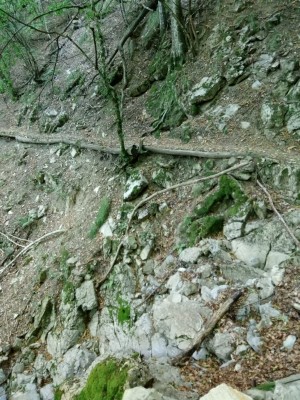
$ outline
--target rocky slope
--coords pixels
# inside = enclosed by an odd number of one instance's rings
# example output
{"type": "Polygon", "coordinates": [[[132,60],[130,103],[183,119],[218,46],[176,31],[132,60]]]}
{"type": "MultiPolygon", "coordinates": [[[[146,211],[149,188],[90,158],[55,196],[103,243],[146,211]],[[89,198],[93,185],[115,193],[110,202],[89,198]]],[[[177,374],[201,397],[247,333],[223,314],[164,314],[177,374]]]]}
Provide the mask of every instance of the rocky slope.
{"type": "MultiPolygon", "coordinates": [[[[111,147],[117,144],[112,135],[106,136],[113,122],[107,105],[93,86],[84,87],[77,70],[89,80],[90,74],[83,62],[71,67],[69,46],[55,83],[63,92],[51,98],[47,87],[37,100],[25,94],[19,104],[1,101],[0,195],[0,399],[24,400],[29,399],[148,399],[175,400],[225,398],[228,389],[222,385],[215,397],[203,396],[213,387],[224,382],[246,393],[245,399],[298,399],[300,351],[298,326],[300,305],[298,273],[300,229],[299,92],[299,38],[296,30],[298,10],[294,4],[228,1],[201,16],[206,22],[200,44],[199,58],[189,63],[176,75],[169,75],[163,80],[151,78],[146,91],[140,89],[150,78],[136,69],[127,93],[124,111],[128,144],[136,143],[155,118],[160,121],[160,138],[147,137],[145,143],[165,148],[207,151],[207,157],[157,155],[150,152],[141,155],[132,167],[122,168],[114,155],[85,149],[81,142],[96,142],[111,147]],[[241,294],[189,358],[175,365],[174,361],[194,344],[222,305],[237,292],[241,294]],[[18,136],[56,140],[62,144],[38,145],[18,142],[18,136]],[[258,182],[268,189],[274,204],[285,222],[284,226],[258,182]],[[67,139],[82,140],[71,146],[63,142],[67,139]],[[220,151],[228,154],[213,158],[220,151]]],[[[117,10],[108,16],[110,30],[118,20],[117,10]]],[[[86,31],[84,25],[74,32],[77,39],[86,31]]],[[[229,398],[243,395],[232,391],[229,398]]],[[[147,49],[144,63],[152,52],[147,49]]]]}

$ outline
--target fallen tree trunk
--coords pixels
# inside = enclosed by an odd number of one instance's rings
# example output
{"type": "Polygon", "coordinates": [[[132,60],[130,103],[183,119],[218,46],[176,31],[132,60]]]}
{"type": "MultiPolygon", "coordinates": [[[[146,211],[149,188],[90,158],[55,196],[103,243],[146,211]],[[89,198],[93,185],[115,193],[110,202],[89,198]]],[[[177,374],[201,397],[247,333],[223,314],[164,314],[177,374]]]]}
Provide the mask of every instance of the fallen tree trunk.
{"type": "Polygon", "coordinates": [[[194,341],[190,348],[178,356],[173,358],[171,361],[171,365],[180,365],[183,361],[192,356],[193,353],[198,350],[205,338],[209,336],[209,335],[214,329],[218,323],[228,311],[235,302],[240,298],[242,294],[242,290],[238,290],[224,303],[218,309],[209,320],[206,325],[201,331],[199,335],[194,341]]]}
{"type": "MultiPolygon", "coordinates": [[[[85,149],[90,150],[97,151],[108,154],[118,155],[122,154],[119,148],[104,147],[96,144],[82,141],[61,138],[47,139],[28,137],[21,135],[17,135],[9,133],[0,132],[0,138],[12,140],[22,143],[26,144],[41,145],[51,145],[64,144],[77,147],[81,149],[85,149]]],[[[158,154],[180,156],[185,156],[201,158],[222,159],[234,157],[238,158],[242,158],[248,156],[248,154],[239,153],[223,152],[214,152],[196,151],[181,149],[177,149],[163,148],[151,146],[143,145],[142,149],[149,153],[158,154]]],[[[130,147],[126,150],[130,152],[130,147]]]]}

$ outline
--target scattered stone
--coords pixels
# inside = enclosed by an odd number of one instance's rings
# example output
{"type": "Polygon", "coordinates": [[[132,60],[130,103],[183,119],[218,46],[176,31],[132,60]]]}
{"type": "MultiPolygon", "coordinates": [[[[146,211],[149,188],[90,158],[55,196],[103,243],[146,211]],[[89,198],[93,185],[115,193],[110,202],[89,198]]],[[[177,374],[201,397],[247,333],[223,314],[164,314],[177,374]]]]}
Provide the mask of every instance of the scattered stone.
{"type": "Polygon", "coordinates": [[[204,313],[203,307],[198,302],[189,300],[179,294],[175,293],[170,295],[161,302],[155,302],[153,306],[153,320],[155,329],[166,337],[169,342],[173,344],[182,350],[186,349],[190,344],[192,339],[194,339],[203,326],[203,320],[202,316],[204,313]]]}
{"type": "Polygon", "coordinates": [[[211,389],[209,393],[204,396],[201,397],[200,400],[252,400],[252,398],[238,391],[223,383],[215,388],[211,389]]]}
{"type": "Polygon", "coordinates": [[[201,249],[197,247],[193,247],[185,249],[180,253],[179,258],[179,260],[186,263],[196,263],[201,254],[201,249]]]}
{"type": "Polygon", "coordinates": [[[142,250],[140,254],[140,259],[144,261],[148,259],[153,248],[153,243],[148,243],[142,250]]]}
{"type": "Polygon", "coordinates": [[[93,309],[97,307],[97,301],[93,282],[92,280],[88,280],[84,282],[83,282],[81,286],[80,287],[76,289],[76,297],[77,305],[82,307],[83,311],[88,311],[93,309]]]}
{"type": "Polygon", "coordinates": [[[164,396],[156,390],[154,389],[146,389],[143,387],[136,387],[134,388],[125,390],[122,400],[176,400],[176,399],[169,397],[164,396]]]}
{"type": "Polygon", "coordinates": [[[300,396],[300,378],[298,373],[295,377],[291,376],[290,378],[290,382],[289,382],[287,377],[287,379],[281,380],[276,382],[273,396],[273,400],[299,400],[300,396]]]}
{"type": "Polygon", "coordinates": [[[41,400],[54,400],[55,398],[54,393],[54,389],[52,384],[47,384],[49,385],[43,386],[40,390],[40,392],[41,400]]]}
{"type": "Polygon", "coordinates": [[[157,184],[160,188],[167,188],[173,185],[173,176],[170,172],[165,170],[164,168],[159,168],[161,169],[155,170],[152,174],[152,178],[153,182],[157,184]]]}
{"type": "Polygon", "coordinates": [[[7,398],[5,390],[4,388],[0,386],[0,400],[8,400],[8,396],[7,398]]]}
{"type": "Polygon", "coordinates": [[[289,353],[292,350],[296,342],[297,338],[295,335],[288,335],[286,339],[284,340],[283,345],[283,349],[287,350],[289,353]]]}
{"type": "Polygon", "coordinates": [[[125,185],[125,191],[123,197],[124,201],[130,201],[135,199],[145,190],[148,185],[148,181],[147,180],[140,171],[136,169],[132,172],[125,185]]]}
{"type": "Polygon", "coordinates": [[[255,352],[260,353],[261,351],[262,342],[257,330],[256,326],[256,321],[254,320],[250,320],[249,323],[248,331],[247,332],[247,342],[250,346],[255,352]]]}
{"type": "Polygon", "coordinates": [[[189,93],[190,100],[191,104],[200,104],[207,101],[212,100],[225,84],[226,80],[219,75],[215,75],[210,77],[205,77],[196,85],[192,89],[189,93]]]}
{"type": "Polygon", "coordinates": [[[234,345],[235,340],[232,334],[228,333],[229,332],[226,332],[222,333],[216,333],[213,338],[213,339],[208,342],[208,349],[214,354],[222,361],[226,361],[230,360],[230,357],[234,350],[233,343],[234,345]]]}

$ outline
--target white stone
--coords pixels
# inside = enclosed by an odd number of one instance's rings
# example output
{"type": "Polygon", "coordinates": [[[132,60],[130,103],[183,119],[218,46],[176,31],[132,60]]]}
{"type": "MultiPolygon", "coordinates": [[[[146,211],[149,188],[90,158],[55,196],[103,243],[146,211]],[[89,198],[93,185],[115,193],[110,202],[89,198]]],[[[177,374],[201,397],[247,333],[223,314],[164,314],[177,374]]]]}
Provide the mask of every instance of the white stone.
{"type": "Polygon", "coordinates": [[[283,348],[288,351],[290,351],[292,350],[297,339],[298,338],[294,335],[288,335],[286,339],[284,340],[283,344],[283,348]]]}
{"type": "Polygon", "coordinates": [[[250,122],[246,121],[241,121],[241,128],[246,130],[249,129],[250,125],[251,125],[250,122]]]}
{"type": "Polygon", "coordinates": [[[201,397],[200,400],[252,400],[252,398],[238,391],[223,383],[215,388],[211,389],[209,393],[204,396],[201,397]]]}
{"type": "Polygon", "coordinates": [[[180,253],[179,257],[180,261],[188,263],[196,263],[201,253],[201,249],[197,247],[193,247],[185,249],[180,253]]]}
{"type": "Polygon", "coordinates": [[[125,390],[122,400],[176,400],[173,398],[167,397],[158,392],[157,390],[153,389],[146,389],[143,387],[136,387],[134,388],[125,390]]]}

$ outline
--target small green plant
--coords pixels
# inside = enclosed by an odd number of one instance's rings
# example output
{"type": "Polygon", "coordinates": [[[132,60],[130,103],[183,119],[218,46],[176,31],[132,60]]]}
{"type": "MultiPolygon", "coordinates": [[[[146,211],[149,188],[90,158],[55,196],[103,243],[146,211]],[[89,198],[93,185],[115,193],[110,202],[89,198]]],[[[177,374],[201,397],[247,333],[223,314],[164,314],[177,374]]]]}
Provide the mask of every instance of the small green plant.
{"type": "Polygon", "coordinates": [[[97,214],[96,219],[91,228],[88,235],[90,239],[91,239],[95,238],[99,230],[103,224],[104,224],[108,217],[110,210],[111,204],[111,200],[107,197],[105,197],[101,199],[98,213],[97,214]]]}
{"type": "Polygon", "coordinates": [[[61,274],[62,274],[63,281],[66,282],[69,277],[70,273],[70,267],[67,263],[67,261],[70,256],[68,250],[67,250],[64,248],[62,248],[61,253],[59,264],[61,274]]]}
{"type": "Polygon", "coordinates": [[[257,387],[256,385],[256,389],[258,389],[264,391],[274,391],[275,387],[275,382],[265,382],[261,384],[260,383],[257,387]]]}
{"type": "Polygon", "coordinates": [[[63,391],[61,389],[57,388],[56,387],[54,394],[54,400],[61,400],[63,393],[63,391]]]}
{"type": "Polygon", "coordinates": [[[108,359],[95,367],[89,376],[86,385],[81,392],[81,393],[75,396],[74,400],[121,400],[124,390],[124,386],[126,382],[129,367],[125,366],[118,362],[112,359],[108,359]]]}
{"type": "Polygon", "coordinates": [[[24,229],[29,227],[33,225],[37,220],[34,216],[28,215],[25,216],[20,218],[18,222],[21,228],[24,229]]]}
{"type": "Polygon", "coordinates": [[[119,298],[118,301],[119,305],[117,317],[118,317],[118,321],[120,324],[124,324],[126,322],[130,322],[131,320],[131,311],[129,303],[128,303],[121,298],[119,298]]]}

